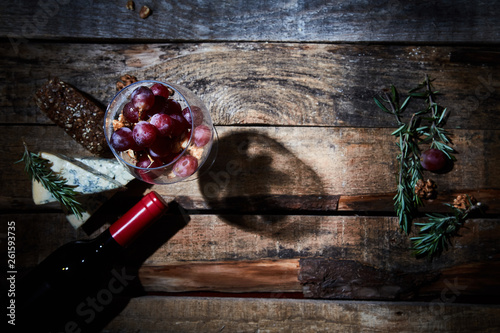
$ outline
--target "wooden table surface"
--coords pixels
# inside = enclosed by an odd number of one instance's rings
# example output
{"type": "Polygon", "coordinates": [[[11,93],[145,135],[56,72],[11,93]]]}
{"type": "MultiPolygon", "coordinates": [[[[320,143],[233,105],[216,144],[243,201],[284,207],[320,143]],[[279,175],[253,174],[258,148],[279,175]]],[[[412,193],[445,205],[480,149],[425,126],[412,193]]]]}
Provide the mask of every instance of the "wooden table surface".
{"type": "MultiPolygon", "coordinates": [[[[136,276],[135,283],[120,297],[121,303],[87,328],[92,332],[393,332],[500,332],[500,166],[500,2],[446,1],[355,0],[343,1],[136,1],[134,11],[126,9],[126,1],[23,1],[4,5],[0,13],[0,109],[1,181],[2,253],[6,253],[7,221],[16,221],[16,264],[19,272],[31,268],[59,246],[71,240],[93,237],[145,193],[155,189],[176,208],[126,252],[123,262],[136,276]],[[220,138],[218,157],[211,171],[200,179],[167,186],[148,186],[135,181],[104,204],[98,216],[79,230],[72,229],[59,205],[34,206],[30,183],[20,164],[14,164],[22,155],[24,139],[32,151],[49,151],[74,156],[92,156],[36,107],[32,95],[51,76],[57,76],[105,106],[116,92],[115,84],[124,73],[143,79],[158,79],[185,85],[201,97],[211,112],[220,138]],[[391,83],[404,92],[423,80],[426,74],[435,79],[440,103],[452,111],[446,127],[451,133],[458,160],[451,171],[443,174],[425,174],[439,184],[439,197],[426,203],[421,212],[447,212],[445,204],[463,192],[472,195],[487,206],[485,215],[468,220],[448,250],[432,261],[412,256],[409,237],[399,231],[393,207],[397,170],[394,119],[378,109],[372,98],[391,83]],[[153,14],[144,20],[138,16],[141,5],[150,5],[153,14]]],[[[8,271],[4,254],[2,275],[8,271]]]]}

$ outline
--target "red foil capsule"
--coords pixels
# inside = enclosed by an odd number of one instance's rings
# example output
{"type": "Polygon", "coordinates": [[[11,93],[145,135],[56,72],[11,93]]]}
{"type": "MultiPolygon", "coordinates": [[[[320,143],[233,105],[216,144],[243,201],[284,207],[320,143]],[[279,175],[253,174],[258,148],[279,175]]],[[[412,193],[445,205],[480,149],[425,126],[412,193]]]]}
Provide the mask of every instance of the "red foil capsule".
{"type": "Polygon", "coordinates": [[[153,191],[146,195],[134,206],[118,220],[113,224],[109,228],[110,233],[114,240],[123,247],[125,247],[132,243],[135,238],[152,223],[165,213],[168,208],[168,205],[160,195],[153,191]]]}

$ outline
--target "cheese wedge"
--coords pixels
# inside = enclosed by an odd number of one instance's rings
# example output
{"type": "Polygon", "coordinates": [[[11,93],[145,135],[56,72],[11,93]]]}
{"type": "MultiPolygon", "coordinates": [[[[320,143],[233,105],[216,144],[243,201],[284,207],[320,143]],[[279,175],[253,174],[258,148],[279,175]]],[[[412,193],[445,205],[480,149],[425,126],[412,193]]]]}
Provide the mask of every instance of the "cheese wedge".
{"type": "MultiPolygon", "coordinates": [[[[118,161],[111,159],[87,157],[81,158],[70,158],[45,152],[41,152],[40,156],[50,161],[52,170],[66,180],[68,185],[74,186],[74,190],[80,194],[78,200],[84,208],[83,218],[79,218],[71,213],[66,216],[68,221],[76,228],[82,225],[97,211],[102,204],[134,178],[118,161]]],[[[35,204],[40,205],[58,201],[38,182],[33,180],[32,187],[32,193],[35,204]]]]}

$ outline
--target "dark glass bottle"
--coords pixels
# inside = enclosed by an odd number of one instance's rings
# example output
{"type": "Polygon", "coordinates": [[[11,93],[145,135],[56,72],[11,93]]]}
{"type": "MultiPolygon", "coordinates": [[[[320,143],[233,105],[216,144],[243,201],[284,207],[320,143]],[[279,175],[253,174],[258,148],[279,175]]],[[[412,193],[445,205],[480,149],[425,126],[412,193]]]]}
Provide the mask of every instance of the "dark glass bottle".
{"type": "Polygon", "coordinates": [[[120,291],[128,281],[128,275],[120,271],[114,271],[110,273],[115,257],[121,253],[137,236],[166,211],[167,205],[159,195],[154,192],[150,192],[132,208],[106,230],[94,239],[75,241],[65,244],[52,253],[44,260],[28,275],[20,281],[16,301],[19,305],[18,327],[36,327],[37,332],[47,331],[57,327],[58,331],[79,331],[73,322],[64,323],[65,318],[70,318],[72,314],[80,312],[82,317],[86,315],[84,306],[77,306],[85,298],[89,291],[99,287],[103,288],[98,295],[107,302],[114,292],[120,291]],[[101,279],[107,275],[109,282],[103,284],[101,279]]]}

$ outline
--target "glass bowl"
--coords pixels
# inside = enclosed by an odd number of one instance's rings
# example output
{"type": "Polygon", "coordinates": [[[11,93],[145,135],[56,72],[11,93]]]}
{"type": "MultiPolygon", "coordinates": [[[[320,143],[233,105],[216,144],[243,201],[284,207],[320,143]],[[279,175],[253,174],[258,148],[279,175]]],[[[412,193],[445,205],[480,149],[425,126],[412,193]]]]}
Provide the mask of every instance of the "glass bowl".
{"type": "Polygon", "coordinates": [[[112,152],[117,159],[133,176],[142,181],[152,184],[169,184],[190,179],[195,179],[203,165],[212,164],[215,156],[212,150],[217,137],[210,113],[202,101],[190,90],[180,85],[152,80],[145,80],[136,82],[124,88],[116,94],[107,107],[104,123],[104,131],[107,142],[112,152]],[[140,102],[136,103],[134,110],[140,110],[138,121],[150,123],[148,125],[140,124],[122,115],[126,104],[132,101],[134,91],[141,87],[149,88],[159,84],[168,88],[169,92],[168,98],[155,95],[154,106],[145,111],[137,108],[140,102]],[[181,134],[167,131],[158,124],[158,119],[164,117],[173,119],[169,128],[177,129],[182,126],[181,134]],[[151,129],[151,125],[155,126],[153,143],[141,141],[141,127],[151,129]],[[117,144],[117,138],[122,137],[126,132],[135,147],[128,150],[117,144]],[[160,116],[155,114],[164,114],[160,116]]]}

